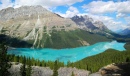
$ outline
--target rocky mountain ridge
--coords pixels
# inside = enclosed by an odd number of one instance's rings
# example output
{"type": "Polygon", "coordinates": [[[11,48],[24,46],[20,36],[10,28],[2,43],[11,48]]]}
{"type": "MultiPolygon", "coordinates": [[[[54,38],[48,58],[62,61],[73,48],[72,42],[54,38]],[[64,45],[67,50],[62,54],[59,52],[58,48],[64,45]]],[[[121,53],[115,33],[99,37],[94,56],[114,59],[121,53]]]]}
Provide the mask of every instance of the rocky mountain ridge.
{"type": "Polygon", "coordinates": [[[119,34],[124,35],[130,35],[130,27],[123,30],[124,31],[119,32],[119,34]]]}
{"type": "MultiPolygon", "coordinates": [[[[40,44],[40,40],[44,39],[43,38],[43,34],[44,36],[45,34],[51,36],[50,33],[53,31],[59,31],[63,30],[66,31],[73,30],[77,29],[77,27],[75,23],[70,19],[67,19],[60,17],[53,13],[47,10],[41,6],[23,6],[15,9],[11,7],[4,9],[3,8],[0,12],[0,32],[1,34],[10,35],[8,36],[19,38],[26,41],[33,41],[33,47],[37,45],[38,44],[40,44]]],[[[39,45],[39,47],[43,47],[45,45],[39,45]]]]}
{"type": "Polygon", "coordinates": [[[102,23],[104,22],[98,21],[94,21],[93,18],[90,17],[86,15],[82,16],[76,16],[78,15],[75,16],[71,18],[79,27],[79,28],[90,32],[102,34],[107,34],[111,31],[102,23]]]}
{"type": "MultiPolygon", "coordinates": [[[[61,17],[58,15],[47,10],[41,6],[21,6],[23,7],[16,8],[8,7],[10,8],[2,9],[0,12],[0,34],[3,34],[9,36],[13,38],[17,38],[20,40],[25,41],[32,45],[33,48],[42,48],[46,47],[47,48],[53,48],[53,46],[60,48],[74,47],[82,46],[91,44],[91,41],[95,41],[96,42],[101,40],[93,40],[89,41],[84,38],[86,38],[90,36],[87,36],[91,34],[87,34],[83,33],[85,31],[78,31],[80,30],[76,23],[70,19],[69,18],[65,18],[61,17]],[[80,36],[78,35],[83,34],[87,37],[80,36]],[[57,42],[57,40],[58,41],[58,45],[57,42]],[[62,47],[60,46],[63,45],[62,47]],[[56,45],[57,44],[57,47],[56,45]]],[[[96,26],[89,25],[90,29],[92,27],[98,28],[101,26],[94,27],[96,26]]],[[[100,22],[96,22],[95,25],[98,25],[96,24],[100,22]]],[[[104,38],[106,41],[107,39],[106,37],[106,39],[104,38]]],[[[91,37],[93,37],[92,34],[91,37]]],[[[101,22],[100,24],[102,24],[101,22]]]]}

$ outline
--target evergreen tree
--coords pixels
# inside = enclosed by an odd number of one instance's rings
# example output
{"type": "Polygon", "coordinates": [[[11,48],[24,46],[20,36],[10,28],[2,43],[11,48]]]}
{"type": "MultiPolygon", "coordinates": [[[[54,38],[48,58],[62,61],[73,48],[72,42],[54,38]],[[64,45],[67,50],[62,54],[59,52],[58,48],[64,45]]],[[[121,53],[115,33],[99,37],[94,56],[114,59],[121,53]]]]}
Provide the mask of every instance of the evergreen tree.
{"type": "Polygon", "coordinates": [[[26,76],[31,76],[32,71],[31,62],[30,57],[28,60],[28,65],[26,71],[26,76]]]}
{"type": "Polygon", "coordinates": [[[7,46],[6,46],[2,44],[0,44],[0,76],[10,76],[10,74],[8,70],[11,66],[11,64],[9,64],[9,60],[10,60],[8,55],[7,54],[7,46]]]}
{"type": "Polygon", "coordinates": [[[17,62],[19,62],[19,56],[17,56],[16,61],[17,62]]]}
{"type": "Polygon", "coordinates": [[[54,64],[53,76],[58,76],[58,61],[56,60],[54,64]]]}
{"type": "Polygon", "coordinates": [[[71,76],[75,76],[73,71],[71,76]]]}
{"type": "Polygon", "coordinates": [[[126,62],[129,62],[130,61],[128,57],[126,58],[126,62]]]}
{"type": "Polygon", "coordinates": [[[23,61],[23,63],[21,64],[23,64],[20,69],[21,76],[26,76],[26,58],[24,56],[23,61]]]}

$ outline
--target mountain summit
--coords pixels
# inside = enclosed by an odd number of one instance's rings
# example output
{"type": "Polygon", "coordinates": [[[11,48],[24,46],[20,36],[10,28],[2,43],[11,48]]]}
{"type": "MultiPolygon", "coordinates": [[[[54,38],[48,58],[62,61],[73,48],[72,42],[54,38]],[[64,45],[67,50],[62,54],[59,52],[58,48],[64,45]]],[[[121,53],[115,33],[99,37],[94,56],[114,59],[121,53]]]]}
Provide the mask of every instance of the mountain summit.
{"type": "MultiPolygon", "coordinates": [[[[86,36],[93,37],[93,35],[89,36],[90,35],[89,33],[85,33],[85,31],[79,29],[79,28],[75,22],[70,19],[64,18],[47,10],[41,6],[21,6],[23,7],[15,8],[15,9],[11,7],[4,9],[3,8],[0,12],[0,34],[2,34],[10,36],[12,38],[17,38],[23,41],[25,41],[33,45],[30,47],[39,48],[45,48],[43,47],[50,48],[61,48],[74,47],[87,45],[92,44],[101,40],[93,40],[85,39],[88,37],[86,36]]],[[[95,29],[100,26],[95,27],[95,26],[91,25],[88,27],[94,27],[94,30],[95,29]]],[[[106,40],[108,39],[104,37],[104,40],[106,40]]],[[[13,43],[14,42],[9,42],[9,44],[13,43]]],[[[98,37],[99,37],[101,38],[102,37],[98,35],[98,37]]],[[[96,25],[96,23],[94,24],[96,25]]]]}
{"type": "Polygon", "coordinates": [[[104,34],[111,32],[110,31],[103,23],[104,22],[99,21],[95,21],[90,17],[86,15],[82,16],[76,16],[78,15],[75,16],[71,18],[81,29],[91,32],[95,33],[104,34]]]}
{"type": "Polygon", "coordinates": [[[128,28],[127,28],[123,30],[120,32],[118,32],[122,35],[129,35],[130,33],[130,27],[128,28]]]}

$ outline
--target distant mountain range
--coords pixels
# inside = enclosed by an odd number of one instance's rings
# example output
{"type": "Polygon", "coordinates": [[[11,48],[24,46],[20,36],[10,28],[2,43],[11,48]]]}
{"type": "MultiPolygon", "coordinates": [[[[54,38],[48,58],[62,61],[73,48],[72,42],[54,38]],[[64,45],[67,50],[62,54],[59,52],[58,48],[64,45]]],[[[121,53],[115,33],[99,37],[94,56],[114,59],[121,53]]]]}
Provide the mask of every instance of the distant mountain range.
{"type": "MultiPolygon", "coordinates": [[[[87,16],[75,16],[70,19],[68,18],[64,18],[57,14],[51,12],[47,10],[41,6],[21,6],[23,7],[15,8],[15,9],[11,7],[4,9],[0,10],[0,34],[4,34],[0,37],[1,38],[0,40],[4,39],[2,37],[9,37],[7,40],[8,45],[12,45],[14,44],[15,40],[13,39],[14,42],[11,41],[13,40],[8,40],[11,38],[16,38],[21,41],[15,44],[17,47],[17,44],[20,45],[20,42],[23,41],[29,43],[29,48],[31,43],[32,46],[30,47],[37,48],[65,48],[83,46],[89,45],[102,41],[106,41],[111,40],[104,36],[98,34],[100,34],[111,35],[109,34],[110,30],[100,21],[96,21],[94,22],[92,18],[90,18],[87,16]],[[6,35],[7,36],[3,36],[4,35],[6,35]]],[[[26,47],[28,47],[27,45],[26,47]]]]}
{"type": "Polygon", "coordinates": [[[124,35],[130,35],[130,28],[127,28],[119,32],[119,34],[124,35]]]}
{"type": "Polygon", "coordinates": [[[101,34],[106,34],[112,32],[102,23],[104,22],[98,21],[94,21],[93,19],[86,15],[82,16],[75,16],[71,18],[81,29],[91,32],[101,34]]]}

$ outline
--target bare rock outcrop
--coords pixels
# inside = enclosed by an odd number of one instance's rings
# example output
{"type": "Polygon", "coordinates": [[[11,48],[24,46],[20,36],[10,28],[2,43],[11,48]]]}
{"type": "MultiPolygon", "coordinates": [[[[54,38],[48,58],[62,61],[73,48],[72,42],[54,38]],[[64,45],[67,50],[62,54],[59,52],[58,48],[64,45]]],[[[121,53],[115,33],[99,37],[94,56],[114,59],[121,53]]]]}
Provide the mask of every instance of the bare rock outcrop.
{"type": "Polygon", "coordinates": [[[79,27],[81,29],[91,32],[95,33],[104,34],[108,33],[111,31],[102,23],[104,22],[98,21],[94,21],[94,19],[86,15],[82,16],[75,16],[71,18],[79,27]]]}
{"type": "Polygon", "coordinates": [[[75,76],[88,76],[90,72],[86,70],[84,70],[68,67],[70,68],[66,67],[62,67],[58,70],[58,74],[60,74],[57,76],[71,76],[73,71],[74,75],[75,76]]]}
{"type": "MultiPolygon", "coordinates": [[[[88,76],[90,72],[86,70],[80,69],[69,67],[62,67],[58,69],[58,76],[71,76],[72,75],[72,71],[73,72],[75,76],[88,76]]],[[[53,74],[53,70],[48,67],[42,67],[36,66],[32,66],[32,76],[52,76],[53,74]]],[[[20,63],[12,62],[12,65],[10,69],[9,70],[12,76],[21,76],[20,73],[20,68],[22,64],[20,63]]]]}
{"type": "Polygon", "coordinates": [[[31,47],[43,48],[44,46],[46,35],[52,36],[51,35],[52,31],[63,31],[61,30],[67,31],[74,30],[78,28],[75,22],[74,22],[70,19],[65,18],[58,16],[58,15],[51,12],[41,6],[21,6],[23,7],[15,8],[10,7],[5,9],[0,10],[0,34],[4,34],[10,36],[14,38],[18,38],[18,39],[26,41],[34,45],[31,47]]]}
{"type": "Polygon", "coordinates": [[[117,63],[119,64],[114,63],[106,66],[100,69],[99,71],[102,75],[103,76],[130,76],[130,71],[129,73],[130,69],[130,63],[128,62],[123,62],[121,63],[117,63]]]}

